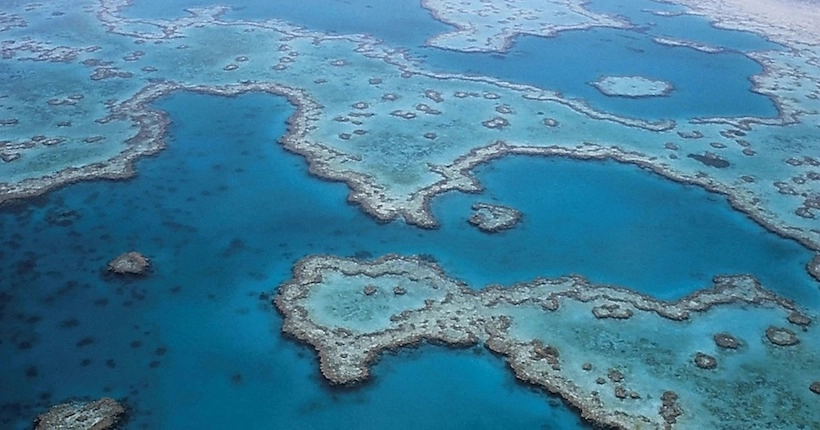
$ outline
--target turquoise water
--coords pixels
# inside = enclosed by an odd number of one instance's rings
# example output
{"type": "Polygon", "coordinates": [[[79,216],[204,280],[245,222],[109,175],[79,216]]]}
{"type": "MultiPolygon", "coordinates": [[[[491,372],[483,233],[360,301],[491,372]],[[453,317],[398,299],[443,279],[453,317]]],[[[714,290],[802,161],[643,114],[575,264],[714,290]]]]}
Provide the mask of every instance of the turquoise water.
{"type": "Polygon", "coordinates": [[[768,288],[807,304],[820,304],[817,285],[803,270],[813,254],[795,242],[779,238],[731,209],[726,199],[697,187],[680,185],[635,167],[614,162],[585,162],[553,157],[509,157],[480,168],[477,175],[488,190],[481,197],[453,194],[441,198],[439,215],[445,220],[443,231],[451,229],[465,246],[487,249],[492,257],[473,269],[487,279],[503,272],[502,278],[525,279],[540,275],[559,276],[569,273],[580,273],[596,282],[620,285],[663,299],[677,299],[698,288],[708,286],[714,274],[753,273],[768,288]],[[496,238],[487,238],[461,225],[460,221],[446,216],[447,212],[465,213],[476,199],[515,207],[524,214],[522,224],[496,238]]]}
{"type": "Polygon", "coordinates": [[[812,254],[794,243],[774,236],[731,209],[721,197],[669,182],[632,166],[554,159],[511,157],[478,169],[488,189],[483,196],[445,195],[433,203],[443,227],[435,231],[420,230],[400,223],[379,224],[345,201],[346,186],[309,177],[302,158],[286,153],[274,142],[284,131],[284,121],[293,109],[279,97],[247,94],[233,99],[181,93],[158,103],[173,119],[167,151],[138,162],[139,176],[123,183],[103,181],[73,185],[0,212],[0,341],[0,360],[8,365],[0,377],[4,389],[0,417],[3,428],[27,428],[30,419],[49,405],[76,396],[124,398],[133,409],[131,428],[382,428],[387,425],[411,428],[505,428],[585,428],[574,413],[554,398],[518,385],[502,361],[479,349],[454,352],[432,346],[390,357],[375,367],[375,380],[356,389],[331,389],[321,380],[312,350],[279,336],[281,319],[270,306],[268,293],[289,276],[292,263],[307,254],[326,253],[364,257],[389,253],[426,253],[437,259],[448,272],[478,287],[490,282],[506,283],[574,272],[664,298],[678,297],[706,284],[714,273],[750,272],[778,291],[816,305],[817,288],[801,270],[812,254]],[[484,235],[466,224],[471,201],[496,201],[522,209],[525,218],[516,229],[499,235],[484,235]],[[122,281],[103,274],[102,267],[118,253],[134,249],[150,256],[155,267],[150,278],[122,281]]]}
{"type": "MultiPolygon", "coordinates": [[[[727,273],[754,273],[774,290],[803,301],[811,301],[816,290],[803,269],[813,254],[793,241],[782,240],[730,208],[724,198],[695,187],[678,185],[629,165],[582,162],[564,159],[508,158],[479,170],[479,177],[488,189],[485,196],[450,194],[434,201],[433,208],[443,227],[437,231],[425,231],[397,222],[382,226],[345,201],[348,190],[344,185],[305,180],[308,175],[301,157],[288,157],[295,172],[268,167],[279,155],[268,155],[267,161],[250,158],[248,149],[217,156],[196,147],[164,165],[145,162],[140,171],[147,176],[156,169],[159,178],[181,168],[205,178],[215,175],[224,178],[218,186],[208,179],[164,178],[158,190],[152,190],[154,183],[148,181],[127,203],[122,219],[133,218],[147,229],[157,224],[169,227],[157,240],[187,228],[192,214],[209,215],[206,234],[198,227],[195,239],[230,235],[232,231],[252,231],[274,239],[254,244],[259,238],[239,238],[251,248],[265,249],[275,244],[286,259],[276,280],[287,276],[292,260],[308,253],[329,253],[352,256],[362,252],[376,256],[387,253],[430,254],[439,260],[449,273],[477,287],[492,283],[510,284],[539,277],[581,273],[596,282],[622,285],[663,299],[674,299],[709,283],[713,275],[727,273]],[[466,223],[472,201],[491,199],[522,209],[527,218],[520,228],[497,236],[483,234],[466,223]],[[185,199],[175,199],[164,190],[188,193],[185,199]],[[523,185],[545,184],[537,189],[523,185]]],[[[181,133],[180,142],[215,141],[219,135],[228,143],[254,146],[274,141],[281,133],[281,120],[262,129],[269,137],[225,135],[226,131],[256,128],[251,112],[247,114],[248,126],[179,116],[189,105],[209,105],[208,109],[229,118],[223,100],[185,94],[196,99],[179,101],[169,108],[178,127],[191,125],[190,134],[181,133]]],[[[201,270],[198,263],[213,257],[197,247],[182,266],[201,270]]],[[[242,267],[240,261],[233,271],[218,270],[215,276],[230,276],[259,266],[242,267]]],[[[264,100],[265,96],[249,96],[247,110],[254,112],[255,97],[264,100]]],[[[233,238],[222,238],[217,246],[229,248],[233,238]]],[[[120,184],[108,184],[116,194],[120,184]]]]}
{"type": "Polygon", "coordinates": [[[207,0],[141,0],[124,10],[126,16],[153,19],[171,19],[181,16],[184,8],[209,6],[215,4],[228,4],[233,8],[225,14],[225,19],[256,21],[273,18],[277,18],[318,31],[335,34],[367,34],[372,35],[397,47],[420,47],[431,35],[454,28],[435,20],[428,11],[420,7],[420,0],[391,0],[387,12],[385,2],[376,0],[304,0],[297,2],[285,0],[248,0],[225,2],[215,2],[207,0]]]}
{"type": "Polygon", "coordinates": [[[600,13],[617,15],[626,19],[634,25],[638,31],[654,36],[672,37],[711,45],[717,47],[741,52],[785,49],[780,45],[769,41],[762,36],[751,32],[723,29],[714,27],[710,22],[698,16],[692,15],[670,16],[666,17],[653,14],[649,11],[661,11],[680,12],[686,9],[678,5],[658,2],[651,0],[642,0],[627,2],[616,2],[609,0],[591,0],[585,5],[589,10],[600,13]]]}
{"type": "MultiPolygon", "coordinates": [[[[642,10],[669,9],[650,0],[630,2],[595,1],[590,7],[597,12],[622,15],[635,24],[634,30],[598,29],[564,32],[553,38],[526,36],[516,38],[513,47],[505,54],[464,53],[423,47],[424,40],[453,28],[433,19],[429,12],[419,7],[419,0],[391,1],[387,12],[383,3],[370,0],[310,0],[301,2],[267,1],[244,1],[226,15],[226,19],[260,20],[270,18],[280,18],[314,30],[339,34],[359,33],[372,35],[392,46],[407,48],[412,57],[423,61],[425,67],[436,71],[482,75],[558,91],[568,97],[581,99],[598,109],[626,116],[648,119],[667,119],[722,116],[753,116],[772,117],[777,115],[776,107],[767,97],[754,93],[748,77],[762,72],[762,66],[739,52],[779,48],[753,33],[715,29],[703,18],[691,16],[659,17],[642,10]],[[605,96],[588,83],[606,75],[634,75],[669,81],[676,89],[667,97],[635,99],[605,96]],[[653,36],[690,37],[697,35],[696,41],[726,48],[732,52],[710,54],[684,48],[671,48],[651,42],[653,36]]],[[[143,0],[125,10],[129,16],[152,18],[180,17],[182,8],[212,4],[201,0],[180,0],[172,2],[143,0]]]]}
{"type": "Polygon", "coordinates": [[[605,29],[591,29],[582,31],[563,32],[556,38],[543,38],[531,36],[519,37],[511,50],[505,55],[492,55],[431,50],[426,56],[425,62],[434,68],[471,74],[495,76],[512,82],[525,83],[561,92],[566,97],[583,99],[597,109],[635,118],[658,119],[722,116],[774,116],[778,113],[769,98],[751,92],[751,82],[742,78],[763,72],[761,65],[738,53],[708,54],[690,49],[672,48],[656,44],[644,35],[625,30],[605,29]],[[589,83],[603,76],[638,75],[669,82],[675,87],[669,97],[633,98],[605,96],[589,83]]]}

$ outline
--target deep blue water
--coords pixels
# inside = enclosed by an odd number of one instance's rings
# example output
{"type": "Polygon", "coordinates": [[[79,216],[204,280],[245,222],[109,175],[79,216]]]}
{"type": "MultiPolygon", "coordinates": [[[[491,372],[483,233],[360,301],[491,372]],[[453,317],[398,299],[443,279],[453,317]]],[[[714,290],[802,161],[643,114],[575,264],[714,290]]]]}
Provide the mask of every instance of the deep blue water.
{"type": "Polygon", "coordinates": [[[430,347],[390,357],[376,367],[374,382],[354,390],[330,390],[321,380],[312,351],[279,336],[281,321],[264,296],[289,276],[292,263],[310,253],[377,256],[389,252],[430,254],[449,272],[477,287],[490,282],[506,283],[575,272],[665,298],[675,298],[706,284],[714,273],[748,272],[759,276],[773,289],[816,304],[817,289],[801,268],[812,255],[795,243],[774,236],[731,209],[721,197],[670,182],[632,166],[557,159],[511,157],[478,169],[488,191],[482,196],[446,195],[436,200],[433,209],[442,222],[440,230],[424,231],[399,223],[379,224],[345,201],[346,186],[309,177],[303,159],[285,152],[275,143],[292,108],[279,97],[248,94],[234,99],[181,93],[158,103],[174,120],[166,151],[138,163],[139,175],[131,181],[80,183],[0,212],[2,242],[0,264],[0,360],[8,365],[0,375],[2,428],[25,428],[31,418],[50,404],[75,396],[115,395],[135,409],[131,428],[381,428],[388,425],[417,428],[516,428],[584,428],[575,415],[552,397],[520,387],[500,360],[480,350],[455,352],[430,347]],[[519,228],[497,236],[480,233],[466,223],[469,205],[476,200],[497,201],[520,208],[525,216],[519,228]],[[144,279],[125,281],[104,276],[100,270],[115,255],[135,248],[152,258],[155,273],[144,279]],[[67,226],[47,221],[68,210],[67,226]]]}
{"type": "Polygon", "coordinates": [[[62,189],[26,205],[4,210],[0,216],[3,239],[0,272],[2,290],[0,360],[7,365],[1,375],[0,428],[28,428],[31,419],[50,404],[76,396],[125,398],[133,412],[130,428],[380,428],[397,426],[417,428],[498,428],[513,422],[520,428],[586,428],[556,399],[518,386],[503,363],[482,350],[454,352],[428,347],[418,353],[406,352],[376,367],[374,381],[356,390],[332,390],[321,380],[312,351],[280,336],[281,319],[260,293],[270,292],[287,277],[295,260],[310,253],[356,254],[434,250],[420,245],[433,234],[399,224],[381,226],[345,202],[346,187],[308,177],[303,159],[286,153],[274,142],[284,131],[284,120],[293,110],[283,99],[262,95],[248,95],[232,99],[186,94],[164,99],[159,106],[173,112],[174,123],[166,152],[138,163],[140,175],[131,181],[84,183],[62,189]],[[101,270],[109,259],[132,248],[151,256],[155,272],[146,279],[124,281],[104,276],[101,270]],[[46,222],[50,214],[69,212],[70,226],[46,222]]]}
{"type": "Polygon", "coordinates": [[[753,273],[769,288],[806,304],[820,304],[816,283],[803,270],[813,254],[794,241],[782,239],[731,209],[725,198],[697,187],[680,185],[633,166],[609,162],[585,162],[553,157],[509,157],[478,169],[478,176],[487,189],[481,197],[453,194],[441,198],[439,215],[446,220],[443,231],[452,229],[468,247],[488,249],[492,256],[474,269],[486,280],[501,272],[511,278],[525,279],[535,276],[540,266],[542,275],[554,277],[569,273],[581,274],[597,282],[624,286],[664,299],[679,298],[698,288],[708,286],[715,274],[753,273]],[[446,214],[451,211],[464,213],[476,199],[509,205],[523,211],[524,217],[520,225],[497,238],[489,239],[461,228],[460,220],[446,214]],[[484,245],[492,240],[493,246],[484,245]]]}
{"type": "MultiPolygon", "coordinates": [[[[739,52],[779,48],[753,33],[715,29],[703,18],[693,16],[659,17],[643,11],[670,8],[649,0],[618,2],[599,0],[589,5],[593,11],[624,16],[637,27],[629,30],[607,29],[563,32],[552,38],[525,36],[517,38],[513,47],[505,54],[465,53],[422,47],[426,39],[452,28],[433,19],[429,12],[421,8],[419,0],[397,0],[387,3],[370,0],[259,1],[233,2],[237,9],[225,15],[229,19],[259,20],[269,18],[280,18],[315,30],[340,34],[353,33],[370,34],[393,46],[407,48],[414,58],[422,60],[427,68],[443,72],[477,74],[558,91],[568,97],[584,99],[595,108],[626,116],[649,119],[666,119],[721,116],[776,116],[778,111],[770,99],[751,91],[753,85],[747,78],[763,71],[761,66],[739,52]],[[674,85],[675,91],[667,97],[635,99],[605,96],[588,83],[606,75],[629,75],[633,74],[668,81],[674,85]],[[654,36],[679,37],[726,48],[732,52],[709,54],[685,48],[671,48],[651,42],[654,36]]],[[[164,18],[179,16],[184,7],[213,4],[202,0],[181,0],[173,1],[141,0],[125,11],[130,16],[164,18]]]]}

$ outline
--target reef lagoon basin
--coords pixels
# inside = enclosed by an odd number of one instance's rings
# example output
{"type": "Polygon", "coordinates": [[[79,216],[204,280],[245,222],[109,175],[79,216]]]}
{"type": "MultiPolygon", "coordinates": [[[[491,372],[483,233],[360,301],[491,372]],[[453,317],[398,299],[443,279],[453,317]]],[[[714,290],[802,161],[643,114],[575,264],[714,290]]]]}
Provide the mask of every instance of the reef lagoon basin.
{"type": "Polygon", "coordinates": [[[816,112],[820,112],[820,11],[798,1],[769,2],[770,13],[735,0],[729,13],[721,2],[581,2],[402,0],[387,2],[314,0],[300,4],[235,0],[218,6],[204,1],[57,0],[46,4],[11,2],[0,13],[0,358],[0,427],[14,429],[304,428],[309,429],[442,428],[586,429],[817,428],[820,370],[820,163],[816,112]]]}

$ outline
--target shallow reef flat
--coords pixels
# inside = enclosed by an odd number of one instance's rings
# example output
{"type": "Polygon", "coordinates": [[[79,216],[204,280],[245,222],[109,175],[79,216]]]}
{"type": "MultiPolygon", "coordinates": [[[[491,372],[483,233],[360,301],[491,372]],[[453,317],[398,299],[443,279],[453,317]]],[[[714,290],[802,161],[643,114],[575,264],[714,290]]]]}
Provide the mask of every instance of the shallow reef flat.
{"type": "Polygon", "coordinates": [[[820,11],[812,1],[790,0],[712,0],[706,1],[684,0],[667,1],[667,2],[687,6],[687,13],[705,16],[721,28],[751,31],[764,35],[776,42],[792,47],[800,45],[808,47],[820,45],[820,31],[816,25],[820,17],[820,11]]]}
{"type": "Polygon", "coordinates": [[[431,73],[397,49],[365,36],[334,36],[305,30],[280,21],[245,22],[224,20],[225,7],[190,9],[188,16],[173,21],[130,19],[119,14],[129,3],[119,0],[12,7],[3,32],[1,66],[10,79],[0,82],[3,138],[0,142],[0,201],[32,196],[66,183],[97,178],[125,178],[134,174],[133,160],[161,150],[169,118],[149,105],[159,97],[181,90],[228,96],[255,90],[285,96],[298,108],[281,143],[288,149],[305,156],[314,175],[349,184],[350,199],[379,220],[401,219],[426,228],[438,225],[429,208],[432,198],[447,191],[480,192],[481,186],[470,171],[477,165],[510,154],[609,159],[638,164],[676,181],[698,185],[727,196],[733,205],[777,233],[798,240],[811,249],[820,249],[820,232],[817,222],[820,159],[813,152],[820,101],[818,54],[816,47],[748,54],[765,66],[764,74],[753,77],[755,90],[774,99],[781,114],[775,118],[674,118],[651,122],[596,110],[581,101],[569,99],[554,91],[482,77],[431,73]]]}
{"type": "Polygon", "coordinates": [[[653,42],[663,45],[673,47],[684,47],[707,53],[718,53],[723,52],[723,48],[693,41],[666,37],[653,37],[653,42]]]}
{"type": "Polygon", "coordinates": [[[482,231],[489,233],[495,233],[512,228],[519,222],[522,216],[521,212],[514,208],[502,205],[480,202],[478,202],[472,205],[473,213],[467,221],[472,225],[482,231]]]}
{"type": "Polygon", "coordinates": [[[505,52],[511,45],[515,36],[524,35],[553,36],[560,31],[588,29],[594,27],[604,27],[627,28],[630,24],[615,17],[592,12],[584,7],[584,1],[575,0],[521,1],[488,1],[422,0],[422,5],[431,12],[436,19],[456,27],[455,31],[437,35],[425,42],[430,46],[466,52],[505,52]]]}
{"type": "Polygon", "coordinates": [[[54,406],[44,413],[38,416],[35,420],[34,430],[107,430],[116,428],[125,412],[125,408],[112,398],[104,398],[94,401],[74,401],[54,406]]]}
{"type": "Polygon", "coordinates": [[[674,90],[674,86],[668,82],[649,78],[641,76],[602,76],[602,77],[589,83],[602,93],[607,96],[636,98],[641,97],[655,97],[666,96],[674,90]]]}
{"type": "Polygon", "coordinates": [[[674,302],[663,302],[624,289],[592,284],[578,276],[555,279],[540,279],[508,287],[493,285],[477,291],[447,276],[438,265],[416,257],[389,255],[369,261],[326,256],[309,256],[295,265],[293,278],[279,287],[274,303],[286,318],[282,331],[316,348],[323,375],[334,384],[351,384],[367,380],[372,365],[384,351],[427,342],[466,347],[481,344],[505,359],[518,379],[563,397],[595,424],[617,428],[813,428],[820,425],[815,410],[820,363],[820,339],[816,332],[815,315],[761,287],[755,279],[747,276],[717,276],[713,285],[674,302]]]}

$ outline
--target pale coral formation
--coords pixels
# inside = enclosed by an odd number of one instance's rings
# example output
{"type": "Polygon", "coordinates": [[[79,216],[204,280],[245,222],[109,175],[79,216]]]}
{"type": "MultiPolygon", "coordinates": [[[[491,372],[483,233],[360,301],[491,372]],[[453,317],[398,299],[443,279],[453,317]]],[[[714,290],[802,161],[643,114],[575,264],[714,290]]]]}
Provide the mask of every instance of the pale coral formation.
{"type": "Polygon", "coordinates": [[[626,28],[627,23],[611,16],[591,12],[584,7],[584,2],[575,0],[567,1],[556,0],[538,1],[533,0],[497,2],[470,0],[466,1],[444,0],[425,0],[421,3],[439,20],[456,27],[456,30],[438,35],[428,40],[427,44],[441,48],[470,52],[506,51],[511,45],[513,38],[521,34],[545,36],[553,36],[559,31],[586,29],[593,27],[609,27],[626,28]]]}
{"type": "Polygon", "coordinates": [[[653,79],[641,76],[603,76],[598,79],[589,83],[603,94],[608,96],[615,97],[640,98],[645,97],[660,97],[667,96],[674,90],[674,86],[670,83],[665,81],[653,79]]]}

